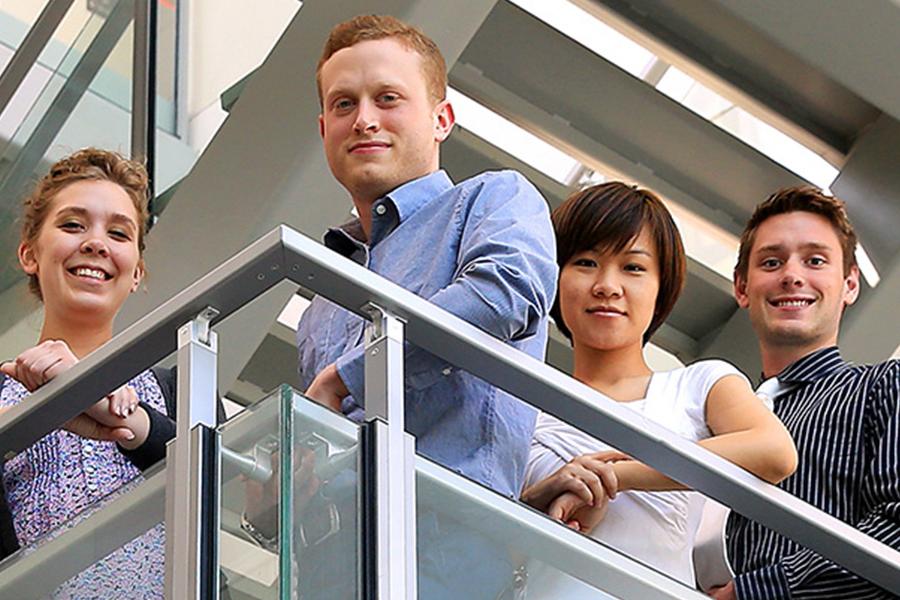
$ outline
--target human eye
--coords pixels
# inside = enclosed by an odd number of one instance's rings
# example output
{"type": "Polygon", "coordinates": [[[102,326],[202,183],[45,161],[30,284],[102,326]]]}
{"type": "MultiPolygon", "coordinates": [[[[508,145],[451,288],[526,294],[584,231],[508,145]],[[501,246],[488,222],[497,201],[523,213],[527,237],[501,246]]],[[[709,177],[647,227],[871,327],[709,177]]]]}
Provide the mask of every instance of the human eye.
{"type": "Polygon", "coordinates": [[[827,258],[817,255],[811,257],[807,259],[807,263],[811,266],[816,267],[820,267],[825,266],[828,262],[827,258]]]}
{"type": "Polygon", "coordinates": [[[83,225],[76,219],[69,218],[67,219],[63,219],[59,224],[59,228],[64,231],[73,232],[81,231],[83,229],[83,225]]]}
{"type": "Polygon", "coordinates": [[[594,259],[587,257],[576,257],[571,263],[573,266],[590,268],[591,267],[595,267],[598,265],[594,259]]]}
{"type": "Polygon", "coordinates": [[[391,104],[397,102],[400,98],[399,94],[392,92],[382,92],[378,97],[378,101],[383,104],[391,104]]]}
{"type": "Polygon", "coordinates": [[[335,100],[332,104],[333,109],[339,112],[344,112],[348,111],[354,107],[354,103],[350,98],[342,97],[335,100]]]}
{"type": "Polygon", "coordinates": [[[777,268],[781,265],[781,261],[777,258],[773,257],[762,258],[759,263],[760,267],[766,270],[772,270],[777,268]]]}
{"type": "Polygon", "coordinates": [[[625,271],[635,273],[647,272],[647,268],[643,265],[639,263],[633,262],[629,262],[624,267],[625,271]]]}
{"type": "Polygon", "coordinates": [[[110,229],[109,234],[110,236],[120,241],[131,241],[132,237],[130,232],[124,229],[120,228],[110,229]]]}

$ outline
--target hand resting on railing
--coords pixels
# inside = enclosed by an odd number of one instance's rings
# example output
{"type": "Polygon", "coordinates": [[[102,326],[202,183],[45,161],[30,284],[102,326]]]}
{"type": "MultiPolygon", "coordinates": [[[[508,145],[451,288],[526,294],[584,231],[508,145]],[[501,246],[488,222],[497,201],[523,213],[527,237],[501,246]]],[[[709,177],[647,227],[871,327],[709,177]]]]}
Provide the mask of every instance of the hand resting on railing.
{"type": "MultiPolygon", "coordinates": [[[[134,389],[129,386],[122,386],[64,424],[62,428],[88,439],[122,442],[124,447],[137,447],[146,439],[149,423],[146,414],[138,408],[138,399],[134,389]]],[[[76,364],[78,360],[64,340],[47,340],[23,352],[17,358],[0,363],[0,373],[20,382],[29,392],[33,392],[76,364]]]]}

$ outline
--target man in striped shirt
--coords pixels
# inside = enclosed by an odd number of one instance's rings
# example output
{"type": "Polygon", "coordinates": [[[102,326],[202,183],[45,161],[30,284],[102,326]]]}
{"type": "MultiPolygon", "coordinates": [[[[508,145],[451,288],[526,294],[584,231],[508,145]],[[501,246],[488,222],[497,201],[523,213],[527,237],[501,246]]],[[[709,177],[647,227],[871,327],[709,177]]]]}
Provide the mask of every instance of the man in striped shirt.
{"type": "MultiPolygon", "coordinates": [[[[794,438],[800,458],[796,473],[778,486],[898,550],[900,547],[900,361],[892,360],[872,366],[851,365],[842,359],[836,343],[843,310],[855,301],[859,292],[859,273],[855,258],[856,237],[842,203],[813,188],[782,189],[756,208],[742,236],[738,263],[735,269],[735,294],[740,306],[747,309],[759,343],[764,378],[778,377],[778,390],[773,407],[794,438]]],[[[802,598],[886,598],[895,596],[794,542],[733,512],[727,524],[727,550],[736,578],[711,594],[716,598],[761,599],[802,598]]]]}

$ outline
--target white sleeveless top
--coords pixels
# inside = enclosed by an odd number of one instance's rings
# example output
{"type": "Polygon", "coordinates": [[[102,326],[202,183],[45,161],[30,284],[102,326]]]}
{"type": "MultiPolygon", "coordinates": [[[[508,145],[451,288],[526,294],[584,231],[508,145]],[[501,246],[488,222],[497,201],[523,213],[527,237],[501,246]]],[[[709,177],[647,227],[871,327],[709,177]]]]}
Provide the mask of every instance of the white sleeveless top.
{"type": "MultiPolygon", "coordinates": [[[[629,491],[621,493],[610,503],[606,518],[591,532],[590,536],[692,587],[695,585],[692,557],[692,549],[705,497],[690,491],[656,492],[629,491]]],[[[693,442],[711,437],[705,418],[705,405],[710,390],[723,377],[737,375],[747,380],[734,366],[722,360],[705,360],[681,369],[653,373],[644,399],[622,404],[693,442]]],[[[611,449],[607,444],[549,415],[542,413],[538,416],[526,471],[526,486],[532,485],[552,474],[577,455],[611,449]]],[[[574,578],[543,564],[529,565],[527,592],[529,600],[540,599],[608,597],[574,578]]]]}

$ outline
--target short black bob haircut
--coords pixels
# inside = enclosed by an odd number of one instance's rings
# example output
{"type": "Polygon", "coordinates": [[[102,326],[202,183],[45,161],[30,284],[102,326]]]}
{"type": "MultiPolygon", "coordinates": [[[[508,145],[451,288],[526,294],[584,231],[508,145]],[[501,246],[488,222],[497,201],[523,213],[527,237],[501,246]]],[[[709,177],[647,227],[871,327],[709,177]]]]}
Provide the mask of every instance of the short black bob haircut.
{"type": "MultiPolygon", "coordinates": [[[[673,218],[661,200],[652,191],[614,181],[592,186],[573,194],[551,214],[557,243],[557,261],[561,271],[574,255],[589,249],[618,253],[628,247],[640,234],[645,227],[655,243],[660,275],[660,284],[653,317],[642,339],[645,345],[670,314],[683,288],[686,275],[686,260],[682,240],[673,218]]],[[[571,332],[562,320],[558,293],[550,313],[560,331],[572,342],[571,332]]]]}

